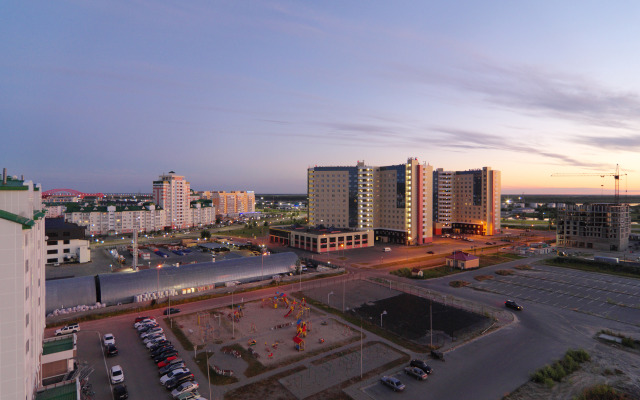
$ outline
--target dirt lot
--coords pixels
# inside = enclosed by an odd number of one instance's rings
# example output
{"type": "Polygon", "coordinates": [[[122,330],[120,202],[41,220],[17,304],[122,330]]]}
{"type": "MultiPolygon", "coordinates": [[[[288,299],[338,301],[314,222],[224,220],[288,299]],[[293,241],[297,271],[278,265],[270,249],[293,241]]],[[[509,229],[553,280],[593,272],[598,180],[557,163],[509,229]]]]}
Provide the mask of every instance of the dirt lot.
{"type": "MultiPolygon", "coordinates": [[[[285,305],[284,295],[274,302],[274,297],[259,302],[241,303],[242,316],[238,316],[236,320],[232,321],[232,312],[230,308],[217,309],[202,313],[181,316],[174,318],[192,343],[215,345],[219,347],[237,343],[246,348],[252,347],[259,355],[259,361],[266,366],[282,362],[288,358],[299,357],[301,352],[296,350],[293,338],[297,335],[298,329],[297,322],[306,323],[307,334],[300,337],[304,340],[304,350],[308,354],[361,336],[360,334],[324,314],[297,303],[288,317],[284,317],[293,305],[293,299],[288,299],[290,306],[285,305]],[[255,345],[249,346],[250,341],[255,341],[255,345]]],[[[219,367],[226,368],[224,361],[231,359],[222,357],[219,367]]],[[[234,311],[239,312],[238,304],[234,311]]]]}
{"type": "Polygon", "coordinates": [[[591,356],[591,361],[582,365],[581,369],[550,388],[542,384],[531,382],[526,383],[517,390],[504,398],[504,400],[537,400],[541,399],[556,400],[570,399],[581,394],[583,390],[594,385],[604,383],[614,387],[617,391],[629,394],[629,399],[640,400],[640,351],[629,350],[621,346],[615,346],[598,342],[593,348],[587,350],[591,356]]]}

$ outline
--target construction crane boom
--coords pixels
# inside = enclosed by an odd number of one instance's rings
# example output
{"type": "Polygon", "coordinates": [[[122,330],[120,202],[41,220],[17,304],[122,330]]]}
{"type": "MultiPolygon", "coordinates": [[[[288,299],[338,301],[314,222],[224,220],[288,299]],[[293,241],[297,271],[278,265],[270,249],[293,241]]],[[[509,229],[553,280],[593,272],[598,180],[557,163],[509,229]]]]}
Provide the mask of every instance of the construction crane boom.
{"type": "MultiPolygon", "coordinates": [[[[614,173],[555,173],[550,176],[554,177],[558,177],[581,176],[599,176],[603,178],[606,176],[613,176],[615,183],[615,189],[614,196],[616,204],[619,204],[619,193],[620,173],[619,166],[620,165],[616,164],[616,169],[614,173]]],[[[626,176],[628,174],[624,173],[622,174],[626,176]]]]}

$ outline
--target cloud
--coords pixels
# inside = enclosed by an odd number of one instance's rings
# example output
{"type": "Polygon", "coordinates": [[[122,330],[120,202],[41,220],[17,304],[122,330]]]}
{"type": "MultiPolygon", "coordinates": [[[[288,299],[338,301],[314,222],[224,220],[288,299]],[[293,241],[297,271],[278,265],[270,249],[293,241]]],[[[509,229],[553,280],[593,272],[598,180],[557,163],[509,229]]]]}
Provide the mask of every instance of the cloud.
{"type": "Polygon", "coordinates": [[[629,135],[624,136],[599,136],[601,137],[591,136],[581,137],[576,140],[586,145],[613,150],[626,151],[636,151],[640,150],[640,136],[636,135],[633,136],[629,135]]]}
{"type": "Polygon", "coordinates": [[[428,85],[449,86],[467,93],[475,93],[481,96],[483,100],[507,109],[516,110],[525,114],[537,116],[543,115],[590,125],[627,129],[632,129],[640,123],[640,96],[637,92],[612,90],[596,82],[577,75],[569,74],[527,66],[499,66],[495,63],[480,61],[463,67],[451,68],[446,72],[406,65],[393,65],[394,75],[403,79],[428,85]]]}

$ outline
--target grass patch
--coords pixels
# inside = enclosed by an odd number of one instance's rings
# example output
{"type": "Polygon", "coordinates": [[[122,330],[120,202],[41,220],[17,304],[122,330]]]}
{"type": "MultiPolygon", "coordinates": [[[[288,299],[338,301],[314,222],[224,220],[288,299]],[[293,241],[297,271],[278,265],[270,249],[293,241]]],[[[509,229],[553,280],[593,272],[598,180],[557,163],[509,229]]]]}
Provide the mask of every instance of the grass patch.
{"type": "Polygon", "coordinates": [[[634,339],[630,337],[608,330],[603,330],[599,333],[601,333],[622,339],[621,343],[623,346],[634,349],[640,349],[640,341],[634,339]]]}
{"type": "Polygon", "coordinates": [[[465,281],[459,280],[455,280],[450,282],[449,281],[449,285],[455,288],[458,288],[467,286],[471,283],[465,281]]]}
{"type": "Polygon", "coordinates": [[[631,397],[624,393],[620,393],[612,387],[606,384],[599,384],[590,387],[584,390],[581,395],[573,397],[573,400],[631,400],[631,397]]]}
{"type": "Polygon", "coordinates": [[[533,373],[531,376],[531,381],[551,387],[557,382],[560,382],[564,378],[579,369],[581,364],[590,360],[590,355],[585,350],[579,349],[577,350],[568,350],[562,359],[555,362],[551,365],[547,365],[533,373]]]}
{"type": "Polygon", "coordinates": [[[190,351],[195,349],[193,344],[184,333],[180,327],[178,323],[171,325],[169,318],[165,318],[164,321],[175,336],[177,340],[178,340],[185,350],[190,351]]]}
{"type": "Polygon", "coordinates": [[[303,366],[299,366],[279,373],[254,383],[240,387],[225,393],[224,399],[229,400],[242,400],[253,399],[262,400],[267,399],[290,400],[297,400],[297,398],[284,387],[279,381],[280,379],[298,372],[306,370],[307,368],[303,366]]]}
{"type": "MultiPolygon", "coordinates": [[[[425,353],[431,349],[427,346],[418,344],[402,338],[392,332],[382,329],[378,325],[369,322],[349,313],[343,313],[336,309],[329,307],[323,303],[310,298],[306,298],[307,303],[324,312],[335,315],[344,320],[356,326],[362,326],[362,328],[376,335],[384,338],[402,347],[414,352],[425,353]]],[[[299,292],[290,293],[290,297],[294,297],[300,300],[304,296],[299,292]]],[[[325,352],[326,348],[322,351],[325,352]]],[[[359,340],[359,338],[354,339],[359,340]]]]}
{"type": "Polygon", "coordinates": [[[528,265],[517,265],[519,266],[515,266],[514,268],[520,270],[532,270],[532,267],[528,265]]]}
{"type": "Polygon", "coordinates": [[[596,272],[632,278],[640,278],[640,268],[622,264],[613,264],[570,257],[556,257],[544,260],[545,264],[553,266],[561,267],[580,270],[591,272],[596,272]]]}
{"type": "Polygon", "coordinates": [[[209,380],[211,384],[218,385],[226,385],[238,382],[238,379],[234,376],[228,376],[218,375],[212,367],[208,365],[207,361],[208,355],[205,351],[197,354],[195,358],[196,363],[202,372],[207,376],[207,366],[208,366],[209,380]]]}
{"type": "Polygon", "coordinates": [[[494,279],[495,278],[491,275],[478,275],[474,276],[474,279],[478,281],[482,281],[494,279]]]}
{"type": "Polygon", "coordinates": [[[514,273],[514,271],[509,269],[504,269],[506,270],[497,270],[496,269],[495,274],[503,276],[507,276],[515,274],[514,273]]]}

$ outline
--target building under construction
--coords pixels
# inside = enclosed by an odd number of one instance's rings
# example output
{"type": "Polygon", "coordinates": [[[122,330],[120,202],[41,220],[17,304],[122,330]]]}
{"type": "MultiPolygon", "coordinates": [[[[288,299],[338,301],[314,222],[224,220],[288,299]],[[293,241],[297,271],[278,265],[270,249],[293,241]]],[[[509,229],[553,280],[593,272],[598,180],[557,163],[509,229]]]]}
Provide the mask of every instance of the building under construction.
{"type": "Polygon", "coordinates": [[[624,251],[628,248],[630,229],[630,213],[628,204],[596,203],[598,204],[568,205],[562,209],[558,210],[557,227],[557,247],[565,247],[591,249],[603,251],[624,251]]]}

